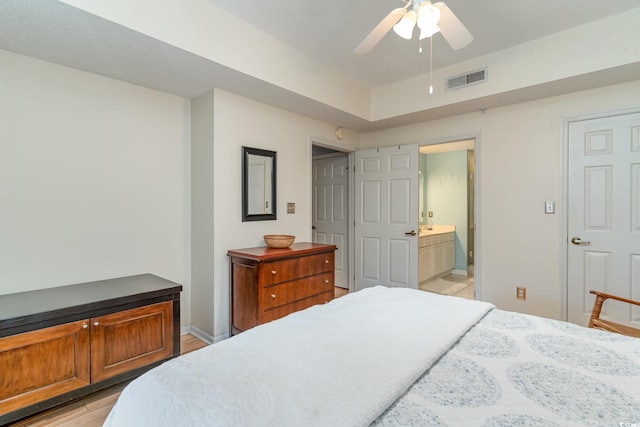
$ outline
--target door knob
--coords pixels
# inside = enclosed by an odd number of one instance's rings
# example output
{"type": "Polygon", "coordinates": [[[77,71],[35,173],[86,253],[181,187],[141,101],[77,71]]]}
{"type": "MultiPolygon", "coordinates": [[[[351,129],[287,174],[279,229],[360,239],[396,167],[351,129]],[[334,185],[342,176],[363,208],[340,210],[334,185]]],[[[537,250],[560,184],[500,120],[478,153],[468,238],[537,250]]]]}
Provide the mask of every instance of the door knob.
{"type": "Polygon", "coordinates": [[[312,230],[314,230],[318,228],[314,225],[312,225],[312,230]]]}
{"type": "Polygon", "coordinates": [[[406,232],[405,235],[411,236],[415,236],[416,234],[415,230],[411,230],[410,232],[406,232]]]}
{"type": "Polygon", "coordinates": [[[572,237],[571,239],[571,243],[573,243],[575,245],[588,245],[592,242],[588,241],[580,241],[582,240],[578,237],[572,237]]]}

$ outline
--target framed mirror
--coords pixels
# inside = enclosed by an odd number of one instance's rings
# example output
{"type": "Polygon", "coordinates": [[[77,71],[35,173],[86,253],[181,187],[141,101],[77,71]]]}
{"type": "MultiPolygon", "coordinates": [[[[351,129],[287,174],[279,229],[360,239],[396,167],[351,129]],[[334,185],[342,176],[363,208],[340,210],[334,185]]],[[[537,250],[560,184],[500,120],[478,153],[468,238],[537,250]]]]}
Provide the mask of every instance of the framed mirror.
{"type": "Polygon", "coordinates": [[[242,221],[253,221],[276,220],[276,152],[242,146],[242,221]]]}

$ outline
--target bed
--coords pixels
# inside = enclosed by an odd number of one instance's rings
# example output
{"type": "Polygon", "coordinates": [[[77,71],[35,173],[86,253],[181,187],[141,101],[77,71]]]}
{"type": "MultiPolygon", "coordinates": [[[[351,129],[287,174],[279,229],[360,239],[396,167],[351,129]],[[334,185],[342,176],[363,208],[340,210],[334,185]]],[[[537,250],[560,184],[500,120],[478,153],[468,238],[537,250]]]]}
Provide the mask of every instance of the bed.
{"type": "Polygon", "coordinates": [[[230,339],[171,360],[139,377],[124,389],[105,422],[106,427],[147,426],[565,426],[640,426],[640,340],[543,318],[499,310],[490,304],[413,290],[379,287],[366,289],[252,329],[230,339]]]}

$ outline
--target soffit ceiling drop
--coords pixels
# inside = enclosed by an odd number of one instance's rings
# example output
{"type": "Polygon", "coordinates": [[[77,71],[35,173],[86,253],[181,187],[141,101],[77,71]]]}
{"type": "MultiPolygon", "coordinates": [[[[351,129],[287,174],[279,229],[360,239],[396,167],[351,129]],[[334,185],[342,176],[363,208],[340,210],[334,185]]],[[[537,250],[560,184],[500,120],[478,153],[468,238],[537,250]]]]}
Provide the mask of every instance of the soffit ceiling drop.
{"type": "MultiPolygon", "coordinates": [[[[16,0],[4,2],[0,10],[0,48],[17,53],[185,97],[192,98],[213,88],[220,88],[272,105],[362,132],[393,127],[531,99],[611,83],[611,78],[598,73],[580,80],[572,86],[552,85],[543,91],[533,89],[516,94],[498,94],[478,100],[371,122],[317,101],[247,75],[56,0],[16,0]]],[[[353,50],[380,20],[392,9],[403,4],[399,0],[324,0],[207,0],[213,5],[266,32],[305,55],[354,81],[373,88],[421,75],[428,71],[429,65],[424,56],[417,53],[417,44],[400,38],[392,31],[366,56],[353,55],[353,50]]],[[[533,2],[447,0],[447,4],[475,37],[468,47],[452,50],[439,34],[434,35],[434,67],[439,68],[462,62],[556,32],[639,7],[638,0],[537,0],[533,2]]],[[[633,80],[637,66],[618,72],[620,81],[633,80]]]]}

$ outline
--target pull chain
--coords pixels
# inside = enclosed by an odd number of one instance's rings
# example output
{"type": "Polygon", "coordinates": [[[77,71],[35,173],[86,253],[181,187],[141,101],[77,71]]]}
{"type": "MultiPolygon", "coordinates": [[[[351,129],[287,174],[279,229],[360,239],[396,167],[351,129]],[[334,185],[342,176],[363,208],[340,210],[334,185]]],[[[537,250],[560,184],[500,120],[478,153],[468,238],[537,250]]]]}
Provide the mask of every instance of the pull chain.
{"type": "Polygon", "coordinates": [[[432,95],[433,93],[433,57],[432,53],[433,53],[432,45],[433,37],[430,37],[429,44],[430,44],[429,48],[430,60],[430,70],[429,77],[430,75],[429,94],[432,95]]]}

